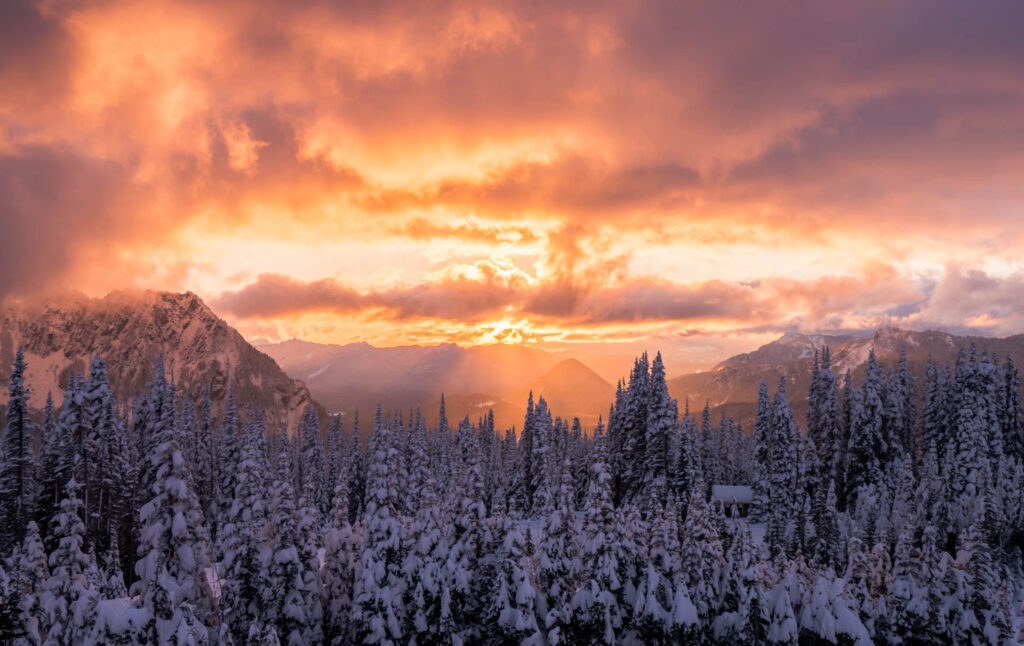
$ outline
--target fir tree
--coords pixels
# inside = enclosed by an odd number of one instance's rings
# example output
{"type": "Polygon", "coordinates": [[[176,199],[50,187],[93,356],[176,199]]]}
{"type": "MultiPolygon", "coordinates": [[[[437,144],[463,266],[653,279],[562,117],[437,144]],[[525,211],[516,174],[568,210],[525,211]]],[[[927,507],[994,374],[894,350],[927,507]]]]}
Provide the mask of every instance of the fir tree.
{"type": "Polygon", "coordinates": [[[90,588],[86,573],[90,566],[89,558],[82,548],[84,542],[85,526],[81,519],[82,501],[78,498],[79,484],[72,479],[67,484],[59,513],[55,518],[52,530],[52,542],[56,547],[49,557],[50,575],[46,583],[46,591],[42,603],[47,634],[43,644],[56,646],[83,642],[91,629],[95,618],[96,592],[90,588]]]}
{"type": "Polygon", "coordinates": [[[429,474],[421,489],[421,498],[417,505],[417,512],[407,539],[408,543],[402,569],[407,583],[405,604],[407,609],[407,626],[404,632],[414,638],[418,645],[440,644],[445,642],[445,636],[441,631],[441,608],[443,588],[444,565],[448,555],[448,544],[444,534],[436,490],[437,486],[433,476],[429,474]]]}
{"type": "Polygon", "coordinates": [[[353,596],[353,587],[359,552],[359,536],[350,523],[348,476],[344,462],[338,472],[332,501],[331,526],[325,541],[324,567],[321,576],[322,605],[324,613],[324,633],[326,644],[348,644],[353,639],[350,618],[353,596]]]}
{"type": "Polygon", "coordinates": [[[669,395],[665,378],[665,368],[659,351],[651,366],[647,411],[644,465],[642,483],[644,504],[650,508],[664,499],[669,491],[669,475],[672,441],[678,425],[678,408],[676,402],[669,395]]]}
{"type": "Polygon", "coordinates": [[[401,572],[402,558],[402,526],[394,511],[398,493],[393,490],[389,470],[392,449],[388,430],[379,405],[369,446],[369,463],[366,488],[366,530],[354,587],[353,617],[357,638],[361,643],[376,644],[400,643],[404,638],[402,633],[404,580],[401,572]]]}
{"type": "Polygon", "coordinates": [[[0,533],[0,554],[6,554],[23,542],[27,525],[34,514],[34,501],[36,496],[35,465],[33,451],[33,439],[34,425],[31,420],[28,408],[29,394],[25,381],[25,371],[27,366],[20,346],[15,357],[8,387],[9,397],[6,410],[6,426],[0,446],[0,525],[10,529],[0,533]]]}
{"type": "MultiPolygon", "coordinates": [[[[262,589],[264,584],[262,551],[264,525],[267,519],[263,486],[266,478],[256,444],[255,434],[247,433],[239,438],[240,454],[231,458],[236,462],[230,471],[233,475],[231,490],[233,497],[224,511],[218,541],[222,557],[217,566],[222,582],[222,615],[224,623],[229,627],[235,640],[242,644],[247,637],[249,627],[259,622],[267,613],[266,597],[262,589]]],[[[287,466],[287,457],[279,457],[278,466],[287,466]]]]}
{"type": "Polygon", "coordinates": [[[311,405],[307,405],[297,429],[297,435],[301,443],[301,458],[299,462],[298,482],[300,490],[304,490],[309,487],[312,494],[312,502],[321,515],[326,516],[330,508],[330,495],[326,482],[326,475],[320,431],[320,427],[316,409],[311,405]]]}
{"type": "Polygon", "coordinates": [[[762,380],[759,389],[757,409],[754,431],[754,472],[752,477],[754,498],[750,517],[756,522],[766,522],[771,511],[770,500],[770,475],[772,471],[771,458],[772,418],[771,406],[766,382],[762,380]]]}
{"type": "Polygon", "coordinates": [[[707,503],[701,491],[694,491],[691,496],[685,522],[680,532],[683,552],[682,567],[683,581],[689,592],[690,598],[696,609],[701,626],[708,628],[718,611],[721,598],[721,574],[725,565],[723,547],[712,517],[713,511],[707,503]]]}
{"type": "Polygon", "coordinates": [[[16,606],[17,617],[10,617],[11,621],[16,620],[24,634],[20,636],[29,644],[40,644],[48,628],[48,617],[44,604],[47,600],[47,582],[50,576],[47,558],[37,524],[29,520],[23,544],[10,556],[10,572],[9,591],[3,600],[16,606]]]}
{"type": "Polygon", "coordinates": [[[146,612],[148,619],[141,632],[143,639],[157,642],[172,634],[179,643],[203,642],[217,610],[206,575],[210,565],[209,546],[202,513],[197,498],[189,486],[190,476],[176,440],[173,419],[163,414],[158,420],[152,440],[154,451],[148,458],[152,484],[147,494],[148,500],[139,511],[140,537],[135,571],[139,579],[133,589],[141,609],[146,612]]]}
{"type": "MultiPolygon", "coordinates": [[[[271,599],[264,610],[252,619],[257,622],[266,615],[274,626],[274,632],[281,643],[295,646],[311,643],[311,626],[313,622],[304,573],[306,567],[299,554],[294,493],[289,461],[285,456],[279,456],[277,474],[273,484],[268,519],[265,530],[269,551],[265,574],[260,577],[271,599]]],[[[260,600],[256,599],[252,602],[259,606],[260,600]]],[[[244,624],[241,628],[248,629],[244,624]]]]}
{"type": "Polygon", "coordinates": [[[568,642],[568,634],[572,622],[570,601],[574,590],[580,566],[576,546],[572,517],[574,512],[573,503],[572,476],[567,457],[563,464],[562,477],[555,506],[545,520],[543,537],[539,546],[539,566],[537,570],[537,581],[540,586],[546,612],[541,625],[547,636],[547,643],[553,645],[568,642]]]}
{"type": "Polygon", "coordinates": [[[625,557],[620,539],[621,531],[612,500],[612,478],[606,461],[607,455],[603,435],[595,434],[595,458],[591,468],[591,477],[584,516],[584,540],[582,544],[583,580],[572,600],[574,623],[578,628],[582,643],[590,643],[610,645],[618,643],[627,613],[624,591],[625,583],[621,577],[621,563],[625,557]]]}
{"type": "Polygon", "coordinates": [[[1021,387],[1018,369],[1012,357],[1008,356],[1003,365],[1003,407],[1000,417],[1003,437],[1002,441],[1004,453],[1019,461],[1024,461],[1024,407],[1021,400],[1021,387]]]}
{"type": "Polygon", "coordinates": [[[497,635],[493,637],[493,643],[505,645],[541,646],[545,643],[543,633],[538,624],[537,615],[538,591],[531,580],[528,563],[524,550],[524,538],[518,527],[510,524],[505,537],[501,557],[500,575],[492,603],[497,615],[497,635]]]}

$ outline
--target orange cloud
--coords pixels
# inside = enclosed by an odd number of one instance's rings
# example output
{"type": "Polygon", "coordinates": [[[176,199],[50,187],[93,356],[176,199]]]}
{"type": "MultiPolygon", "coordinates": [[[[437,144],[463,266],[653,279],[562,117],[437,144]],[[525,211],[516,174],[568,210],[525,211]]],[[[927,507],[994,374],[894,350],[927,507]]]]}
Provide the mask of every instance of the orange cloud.
{"type": "Polygon", "coordinates": [[[565,339],[628,338],[677,330],[733,332],[767,325],[862,326],[893,320],[916,325],[977,323],[999,331],[1018,319],[1009,278],[1024,272],[1019,256],[1024,151],[1024,47],[1015,27],[1023,16],[1017,3],[997,3],[985,11],[922,2],[831,5],[806,1],[787,14],[763,6],[677,2],[542,4],[503,0],[483,6],[458,0],[426,3],[241,2],[13,0],[0,10],[0,296],[59,286],[98,291],[134,285],[198,291],[244,322],[298,321],[326,311],[346,320],[331,334],[399,338],[472,338],[482,324],[493,338],[565,339]],[[396,320],[412,327],[400,332],[380,322],[396,320]],[[958,299],[973,284],[982,296],[958,299]]]}

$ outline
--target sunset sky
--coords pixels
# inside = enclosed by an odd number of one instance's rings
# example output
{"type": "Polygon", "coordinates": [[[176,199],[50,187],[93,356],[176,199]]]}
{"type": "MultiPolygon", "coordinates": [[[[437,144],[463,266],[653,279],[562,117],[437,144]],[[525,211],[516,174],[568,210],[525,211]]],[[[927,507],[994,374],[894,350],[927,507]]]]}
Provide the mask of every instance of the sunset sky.
{"type": "Polygon", "coordinates": [[[1024,331],[1024,2],[480,2],[146,1],[0,2],[0,297],[21,298],[60,288],[95,294],[130,287],[194,291],[250,339],[397,344],[523,342],[593,354],[661,347],[682,367],[704,365],[792,330],[864,329],[887,325],[1007,335],[1024,331]]]}

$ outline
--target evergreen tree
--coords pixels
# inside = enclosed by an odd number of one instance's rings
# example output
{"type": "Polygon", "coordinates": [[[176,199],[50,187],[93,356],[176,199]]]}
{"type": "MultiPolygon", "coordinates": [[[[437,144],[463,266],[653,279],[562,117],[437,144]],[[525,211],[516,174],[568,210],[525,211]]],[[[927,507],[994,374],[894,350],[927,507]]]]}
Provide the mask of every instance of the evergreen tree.
{"type": "MultiPolygon", "coordinates": [[[[281,643],[296,646],[312,643],[312,625],[314,621],[304,574],[306,567],[299,554],[296,520],[295,500],[289,461],[285,456],[279,456],[277,472],[271,492],[271,500],[265,534],[268,542],[269,556],[261,579],[272,600],[251,620],[258,624],[266,616],[274,626],[274,632],[281,643]]],[[[261,600],[254,598],[253,603],[258,606],[261,600]]]]}
{"type": "Polygon", "coordinates": [[[1004,614],[999,602],[1000,592],[997,576],[988,545],[984,538],[985,509],[984,500],[980,499],[974,519],[961,533],[956,560],[956,567],[962,573],[963,587],[962,596],[964,617],[960,625],[962,638],[973,643],[980,643],[986,638],[992,643],[1004,643],[1010,637],[1009,618],[1004,614]]]}
{"type": "Polygon", "coordinates": [[[34,514],[34,503],[36,495],[35,465],[33,451],[33,438],[34,426],[29,415],[28,404],[30,394],[25,383],[25,373],[27,366],[20,346],[15,357],[8,387],[9,397],[6,410],[6,426],[0,446],[0,526],[10,529],[0,533],[0,554],[7,554],[24,540],[27,524],[34,514]]]}
{"type": "Polygon", "coordinates": [[[834,481],[829,481],[828,489],[824,495],[819,494],[816,500],[815,518],[816,540],[813,544],[815,551],[814,558],[819,567],[823,569],[837,569],[840,564],[838,560],[840,549],[840,536],[836,489],[834,481]]]}
{"type": "Polygon", "coordinates": [[[389,471],[392,448],[387,428],[379,405],[369,446],[369,460],[366,489],[366,530],[354,587],[353,620],[358,641],[369,644],[387,644],[400,643],[404,638],[402,633],[404,580],[401,570],[402,560],[402,525],[394,510],[398,494],[391,488],[393,483],[389,471]]]}
{"type": "Polygon", "coordinates": [[[190,476],[178,446],[172,418],[163,414],[158,420],[152,440],[154,452],[148,456],[152,485],[147,495],[148,500],[139,511],[140,537],[135,571],[139,579],[132,590],[138,597],[138,605],[146,612],[147,620],[139,636],[154,643],[163,643],[171,634],[177,643],[203,643],[217,610],[207,577],[210,561],[208,540],[203,517],[197,498],[189,486],[190,476]]]}
{"type": "Polygon", "coordinates": [[[925,449],[933,446],[938,455],[944,455],[946,446],[948,433],[948,417],[946,413],[947,397],[945,380],[937,364],[929,358],[926,366],[924,386],[924,407],[922,419],[922,441],[925,449]]]}
{"type": "Polygon", "coordinates": [[[460,454],[457,461],[462,465],[457,481],[458,491],[458,501],[454,511],[452,541],[444,571],[445,591],[442,606],[442,624],[450,627],[457,636],[465,641],[479,640],[480,618],[484,612],[483,603],[489,590],[482,589],[488,578],[483,574],[487,566],[488,546],[491,541],[488,527],[485,522],[486,510],[483,501],[483,479],[475,433],[470,432],[467,419],[460,426],[460,454]]]}
{"type": "Polygon", "coordinates": [[[682,543],[682,576],[702,627],[708,629],[718,612],[721,599],[721,575],[725,566],[723,546],[712,516],[714,512],[704,499],[703,491],[694,491],[691,496],[685,522],[680,532],[682,543]]]}
{"type": "Polygon", "coordinates": [[[498,586],[491,603],[497,616],[497,635],[492,637],[492,643],[506,645],[540,646],[545,643],[544,636],[537,619],[538,591],[531,580],[527,558],[524,552],[524,538],[517,526],[510,524],[505,537],[501,557],[500,575],[498,579],[498,586]]]}
{"type": "Polygon", "coordinates": [[[344,462],[338,472],[332,501],[331,526],[325,541],[324,566],[321,576],[322,605],[324,613],[324,633],[326,644],[347,644],[353,639],[350,618],[352,605],[354,580],[359,553],[359,535],[350,523],[348,483],[349,479],[344,462]]]}
{"type": "Polygon", "coordinates": [[[98,444],[96,478],[92,489],[95,493],[95,505],[92,517],[92,541],[97,547],[97,551],[105,553],[110,547],[110,538],[116,534],[126,503],[124,493],[128,468],[125,434],[115,418],[113,394],[110,388],[106,363],[98,356],[93,358],[86,388],[86,414],[98,444]]]}
{"type": "Polygon", "coordinates": [[[43,422],[40,432],[41,455],[39,463],[36,517],[41,533],[46,537],[50,524],[50,519],[63,497],[63,488],[70,476],[70,465],[69,460],[70,450],[64,434],[58,431],[55,409],[52,397],[52,393],[48,392],[44,409],[43,422]]]}
{"type": "Polygon", "coordinates": [[[442,602],[444,567],[448,554],[448,544],[444,533],[436,491],[437,485],[432,475],[428,474],[421,490],[421,498],[417,505],[417,511],[407,538],[406,556],[402,568],[406,583],[407,628],[404,632],[412,637],[418,645],[442,644],[447,636],[441,632],[441,606],[442,602]]]}
{"type": "Polygon", "coordinates": [[[40,644],[48,626],[48,618],[44,603],[46,602],[47,584],[50,574],[46,554],[37,524],[30,520],[27,526],[23,544],[13,553],[9,560],[11,566],[10,571],[9,592],[4,597],[3,602],[16,606],[15,611],[18,617],[7,617],[12,623],[16,621],[19,626],[20,637],[28,644],[40,644]]]}
{"type": "Polygon", "coordinates": [[[235,468],[240,462],[238,458],[241,441],[240,430],[233,381],[229,386],[226,408],[222,422],[216,436],[216,488],[214,496],[217,512],[212,519],[215,534],[220,544],[220,526],[224,523],[234,503],[236,477],[235,468]]]}
{"type": "Polygon", "coordinates": [[[312,501],[319,513],[326,516],[330,509],[330,495],[326,482],[326,475],[319,421],[315,408],[311,405],[307,405],[297,429],[297,434],[302,446],[299,464],[298,481],[300,490],[305,490],[307,486],[311,489],[312,501]]]}
{"type": "Polygon", "coordinates": [[[216,455],[214,449],[212,410],[209,387],[205,387],[200,407],[200,413],[195,432],[195,456],[194,463],[190,465],[196,488],[196,493],[206,518],[210,521],[216,512],[214,505],[214,495],[216,487],[216,455]]]}
{"type": "Polygon", "coordinates": [[[642,483],[642,488],[644,504],[650,508],[664,500],[669,490],[669,476],[672,441],[678,426],[678,408],[675,400],[670,397],[668,392],[663,361],[660,352],[656,356],[651,366],[647,411],[644,465],[642,483]]]}
{"type": "Polygon", "coordinates": [[[541,514],[549,512],[553,494],[552,487],[552,470],[550,462],[553,458],[549,441],[549,437],[553,431],[550,413],[545,400],[542,396],[538,401],[534,412],[533,421],[530,465],[531,465],[529,492],[532,492],[532,514],[541,514]]]}
{"type": "Polygon", "coordinates": [[[918,445],[918,419],[916,377],[910,369],[908,363],[905,349],[901,349],[897,367],[895,390],[899,393],[901,399],[900,408],[902,416],[898,421],[898,434],[902,444],[903,453],[909,456],[911,460],[916,460],[921,449],[918,445]]]}
{"type": "Polygon", "coordinates": [[[622,470],[623,492],[626,500],[634,501],[640,493],[643,483],[646,449],[646,443],[650,381],[649,361],[645,353],[635,361],[624,400],[624,409],[616,408],[616,420],[623,438],[622,447],[622,470]]]}
{"type": "Polygon", "coordinates": [[[676,482],[676,495],[679,500],[689,500],[701,480],[700,459],[697,444],[697,433],[693,419],[687,413],[683,419],[678,436],[677,463],[675,476],[676,482]]]}
{"type": "Polygon", "coordinates": [[[1008,356],[1003,366],[1003,407],[1000,417],[1003,437],[1002,441],[1004,453],[1019,461],[1024,461],[1024,407],[1021,400],[1021,389],[1019,373],[1012,357],[1008,356]]]}
{"type": "Polygon", "coordinates": [[[759,388],[757,410],[754,431],[754,444],[753,503],[751,511],[751,519],[756,522],[767,522],[771,509],[770,502],[770,479],[772,471],[771,458],[772,422],[772,412],[766,383],[763,379],[759,388]]]}
{"type": "Polygon", "coordinates": [[[51,541],[56,547],[49,557],[50,575],[46,583],[46,592],[42,601],[46,631],[44,644],[57,646],[84,642],[95,620],[96,592],[90,588],[86,573],[90,567],[89,556],[81,550],[84,543],[85,526],[81,519],[82,501],[78,498],[79,484],[72,478],[67,484],[59,512],[54,521],[51,541]]]}
{"type": "Polygon", "coordinates": [[[782,377],[772,405],[772,411],[768,479],[770,500],[768,541],[773,550],[784,549],[795,532],[794,522],[798,511],[796,493],[798,489],[797,474],[797,449],[796,444],[797,434],[791,411],[786,397],[785,384],[785,377],[782,377]]]}
{"type": "Polygon", "coordinates": [[[718,642],[750,645],[761,643],[767,638],[763,602],[762,578],[758,566],[758,552],[746,522],[735,525],[735,534],[726,555],[726,571],[723,577],[722,610],[712,625],[712,633],[718,642]]]}
{"type": "Polygon", "coordinates": [[[580,642],[610,645],[618,643],[627,613],[624,582],[621,577],[622,562],[625,558],[618,519],[612,501],[612,478],[606,461],[607,455],[603,435],[595,434],[595,458],[591,468],[591,477],[584,516],[584,540],[582,544],[582,554],[584,578],[572,600],[574,622],[581,636],[580,642]]]}
{"type": "Polygon", "coordinates": [[[812,387],[810,406],[814,411],[813,415],[808,411],[808,437],[812,439],[816,447],[819,469],[817,475],[817,487],[825,488],[830,479],[839,484],[843,475],[842,457],[845,450],[842,444],[841,418],[837,377],[831,370],[831,360],[829,348],[825,347],[823,351],[821,364],[812,387]],[[812,418],[816,424],[811,424],[812,418]]]}
{"type": "Polygon", "coordinates": [[[347,455],[349,459],[348,468],[348,475],[349,479],[348,486],[350,521],[354,522],[357,516],[361,514],[365,508],[366,476],[365,458],[360,434],[358,410],[354,417],[352,432],[349,436],[349,444],[347,455]]]}
{"type": "MultiPolygon", "coordinates": [[[[217,567],[222,581],[222,618],[236,641],[244,643],[250,627],[258,624],[267,613],[266,595],[263,590],[263,531],[267,518],[263,485],[266,480],[254,433],[247,433],[239,438],[240,454],[233,457],[235,464],[230,470],[233,475],[231,490],[233,497],[224,509],[218,541],[222,557],[217,567]]],[[[288,459],[280,455],[277,466],[288,466],[288,459]]]]}
{"type": "Polygon", "coordinates": [[[539,565],[536,576],[544,602],[542,608],[547,610],[541,625],[547,636],[547,643],[552,645],[566,643],[572,622],[571,601],[580,567],[576,546],[572,516],[574,512],[573,501],[572,476],[567,457],[563,464],[562,476],[556,503],[545,521],[543,537],[539,546],[539,565]]]}
{"type": "Polygon", "coordinates": [[[323,614],[319,574],[320,564],[318,553],[320,545],[322,523],[316,501],[317,492],[314,478],[306,481],[303,493],[299,500],[299,506],[296,517],[297,524],[295,545],[300,566],[298,584],[298,590],[301,596],[301,609],[303,613],[301,629],[293,640],[296,644],[320,643],[323,636],[323,614]]]}

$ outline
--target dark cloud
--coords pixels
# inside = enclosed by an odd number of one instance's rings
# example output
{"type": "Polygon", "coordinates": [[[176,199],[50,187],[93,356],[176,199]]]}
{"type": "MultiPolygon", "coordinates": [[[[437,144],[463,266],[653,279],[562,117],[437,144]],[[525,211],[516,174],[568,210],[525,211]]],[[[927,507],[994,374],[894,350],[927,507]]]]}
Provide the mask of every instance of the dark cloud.
{"type": "Polygon", "coordinates": [[[59,277],[73,284],[73,277],[66,274],[75,267],[76,255],[83,251],[83,243],[101,244],[106,240],[138,233],[131,223],[123,223],[120,217],[131,192],[125,189],[131,185],[127,171],[116,163],[85,158],[66,150],[43,147],[23,149],[18,155],[0,155],[0,295],[54,287],[53,281],[59,277]]]}

